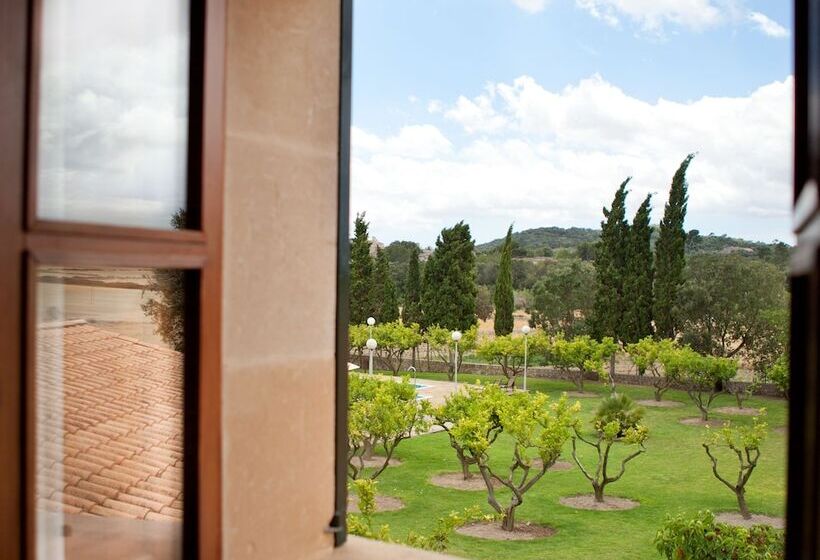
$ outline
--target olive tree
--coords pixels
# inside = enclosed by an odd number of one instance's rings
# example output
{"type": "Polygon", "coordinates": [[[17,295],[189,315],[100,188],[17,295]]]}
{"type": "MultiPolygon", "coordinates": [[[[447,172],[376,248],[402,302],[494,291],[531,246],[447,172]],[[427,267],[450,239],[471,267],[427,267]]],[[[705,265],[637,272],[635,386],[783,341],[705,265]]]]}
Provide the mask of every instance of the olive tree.
{"type": "Polygon", "coordinates": [[[351,479],[358,479],[363,475],[365,461],[374,449],[383,452],[383,461],[368,477],[374,479],[380,475],[388,465],[396,448],[402,441],[411,437],[414,432],[425,431],[430,425],[426,418],[430,411],[430,406],[427,401],[417,399],[415,387],[405,378],[398,382],[393,380],[384,381],[352,373],[349,379],[348,431],[348,474],[351,479]]]}
{"type": "Polygon", "coordinates": [[[606,486],[621,479],[629,462],[645,452],[644,444],[648,436],[648,429],[643,423],[643,409],[639,407],[626,395],[612,395],[603,400],[596,411],[592,421],[593,434],[585,436],[576,424],[572,441],[572,457],[583,474],[592,484],[595,502],[604,503],[604,494],[606,486]],[[596,450],[597,458],[594,470],[586,468],[578,456],[577,445],[578,440],[596,450]],[[635,449],[622,458],[616,471],[611,471],[613,447],[618,445],[635,447],[635,449]]]}
{"type": "MultiPolygon", "coordinates": [[[[454,343],[452,339],[452,331],[445,328],[434,325],[427,328],[423,336],[423,340],[439,359],[447,365],[448,378],[452,380],[454,376],[454,343]]],[[[463,332],[458,347],[459,350],[458,365],[460,369],[463,360],[464,353],[475,349],[477,341],[478,329],[475,324],[469,329],[463,332]]]]}
{"type": "Polygon", "coordinates": [[[579,391],[584,391],[585,373],[590,372],[595,372],[603,382],[609,382],[614,391],[614,382],[605,369],[605,364],[617,349],[617,345],[611,337],[605,337],[600,343],[587,335],[579,336],[568,340],[559,334],[545,350],[547,362],[565,373],[574,383],[579,391]]]}
{"type": "Polygon", "coordinates": [[[558,458],[562,448],[571,435],[572,426],[576,423],[580,404],[569,405],[565,395],[555,403],[547,406],[549,398],[546,394],[523,392],[506,395],[498,386],[487,386],[481,391],[468,392],[469,397],[479,401],[474,414],[453,425],[449,430],[457,442],[475,463],[486,486],[489,504],[502,518],[502,529],[508,531],[515,530],[515,511],[523,502],[525,494],[539,481],[558,458]],[[497,438],[492,435],[501,430],[512,440],[512,457],[506,456],[509,452],[507,446],[499,447],[497,438]],[[497,484],[509,490],[509,502],[502,504],[494,489],[497,484]]]}
{"type": "Polygon", "coordinates": [[[677,371],[666,371],[662,366],[660,360],[661,353],[676,349],[676,343],[670,339],[657,340],[649,335],[637,342],[626,345],[626,351],[641,374],[648,372],[653,377],[654,399],[659,402],[662,400],[663,393],[677,380],[677,371]]]}
{"type": "Polygon", "coordinates": [[[405,325],[399,320],[380,324],[374,328],[373,335],[378,344],[378,351],[383,358],[394,375],[401,369],[404,353],[420,345],[423,339],[420,333],[420,328],[418,324],[405,325]]]}
{"type": "Polygon", "coordinates": [[[703,421],[707,421],[709,417],[709,410],[714,400],[724,389],[727,382],[737,375],[738,364],[734,359],[703,356],[686,346],[661,352],[659,358],[667,374],[674,375],[683,385],[687,393],[699,410],[703,421]]]}
{"type": "Polygon", "coordinates": [[[755,417],[751,426],[745,425],[736,427],[727,423],[721,430],[712,431],[708,429],[702,445],[711,462],[713,475],[722,483],[734,492],[741,515],[745,519],[750,519],[752,515],[746,501],[746,486],[758,463],[760,456],[760,445],[767,435],[768,427],[766,422],[761,418],[765,416],[765,409],[761,409],[761,417],[755,417]],[[729,455],[737,459],[738,466],[736,479],[731,480],[720,473],[718,467],[718,455],[717,451],[722,448],[729,451],[729,455]]]}

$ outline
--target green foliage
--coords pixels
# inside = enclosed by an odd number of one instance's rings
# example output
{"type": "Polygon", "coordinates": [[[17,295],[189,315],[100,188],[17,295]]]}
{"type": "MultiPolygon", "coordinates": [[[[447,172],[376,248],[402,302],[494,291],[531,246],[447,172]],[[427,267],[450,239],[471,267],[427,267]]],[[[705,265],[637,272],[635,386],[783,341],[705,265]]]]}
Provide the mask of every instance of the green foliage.
{"type": "Polygon", "coordinates": [[[788,354],[784,354],[769,368],[766,374],[768,380],[775,384],[787,399],[789,395],[790,381],[790,366],[788,354]]]}
{"type": "Polygon", "coordinates": [[[399,317],[399,312],[398,301],[395,287],[390,273],[388,261],[385,252],[379,249],[377,253],[373,278],[373,300],[376,306],[375,318],[382,323],[386,323],[397,321],[399,317]]]}
{"type": "Polygon", "coordinates": [[[583,436],[578,425],[573,426],[575,434],[572,439],[572,456],[582,473],[591,482],[596,502],[603,502],[605,489],[607,485],[618,481],[624,475],[627,463],[646,451],[644,445],[649,433],[648,429],[642,422],[644,411],[639,407],[626,395],[611,395],[603,400],[596,411],[592,421],[593,427],[593,437],[583,436]],[[617,444],[639,447],[635,450],[622,459],[617,474],[609,473],[612,447],[617,444]],[[594,470],[586,468],[578,456],[576,442],[580,440],[597,451],[597,462],[594,470]]]}
{"type": "Polygon", "coordinates": [[[766,409],[760,409],[760,416],[753,418],[752,426],[745,425],[733,426],[729,423],[725,424],[721,429],[713,431],[707,427],[706,434],[702,445],[711,462],[714,476],[721,482],[735,493],[741,515],[747,519],[751,518],[751,514],[745,500],[745,487],[757,465],[760,457],[760,447],[768,432],[768,426],[765,420],[766,409]],[[719,472],[718,465],[718,452],[721,448],[729,451],[728,455],[735,458],[738,463],[737,478],[732,482],[719,472]]]}
{"type": "Polygon", "coordinates": [[[367,325],[361,324],[352,324],[348,326],[349,344],[351,349],[357,356],[362,356],[366,347],[366,342],[369,337],[369,329],[367,325]]]}
{"type": "Polygon", "coordinates": [[[416,347],[423,341],[418,324],[406,325],[397,320],[389,323],[378,323],[373,330],[373,337],[377,341],[379,354],[384,358],[394,375],[401,369],[403,355],[406,351],[416,347]]]}
{"type": "Polygon", "coordinates": [[[559,457],[562,448],[570,436],[572,427],[576,424],[580,404],[569,405],[565,394],[558,402],[547,406],[549,397],[542,393],[520,392],[507,396],[497,386],[489,385],[482,390],[468,389],[467,396],[475,402],[459,405],[468,409],[468,414],[463,415],[451,427],[449,432],[456,442],[471,458],[478,468],[488,492],[488,501],[495,511],[502,516],[502,529],[514,531],[515,510],[523,501],[524,496],[543,476],[559,457]],[[490,460],[495,453],[498,432],[504,432],[513,442],[512,457],[507,460],[490,460]],[[508,504],[502,506],[495,492],[495,484],[503,485],[511,493],[508,504]],[[535,458],[540,459],[540,463],[534,463],[535,458]],[[507,468],[499,468],[505,463],[507,468]]]}
{"type": "Polygon", "coordinates": [[[368,317],[374,315],[376,311],[375,301],[373,295],[373,287],[374,265],[370,252],[370,243],[368,231],[368,224],[365,220],[365,213],[357,214],[354,224],[354,237],[351,243],[350,270],[350,322],[354,324],[363,324],[368,317]]]}
{"type": "MultiPolygon", "coordinates": [[[[514,389],[516,376],[523,371],[525,348],[524,337],[509,334],[485,339],[478,344],[476,351],[478,356],[483,360],[500,365],[504,376],[507,380],[507,389],[514,389]]],[[[530,344],[538,338],[530,336],[530,344]]]]}
{"type": "MultiPolygon", "coordinates": [[[[454,372],[454,351],[455,345],[452,339],[452,331],[434,324],[427,329],[423,336],[424,341],[428,343],[430,348],[438,358],[447,364],[448,368],[448,376],[452,380],[454,372]]],[[[463,361],[463,357],[464,353],[472,351],[476,348],[477,342],[478,330],[477,325],[473,325],[467,330],[462,332],[462,337],[459,343],[459,367],[463,361]]]]}
{"type": "Polygon", "coordinates": [[[476,315],[481,320],[488,320],[492,315],[494,310],[493,295],[490,289],[486,286],[482,285],[477,285],[476,302],[476,315]]]}
{"type": "Polygon", "coordinates": [[[662,353],[668,352],[677,348],[675,341],[668,339],[657,340],[648,335],[637,342],[626,345],[626,350],[641,375],[648,371],[653,378],[653,385],[655,389],[655,401],[661,401],[663,394],[678,378],[679,371],[675,369],[667,370],[661,367],[660,357],[662,353]]]}
{"type": "Polygon", "coordinates": [[[391,277],[396,288],[396,292],[400,300],[404,301],[406,297],[408,273],[409,265],[413,251],[419,248],[417,243],[410,241],[394,241],[382,249],[388,259],[391,277]]]}
{"type": "Polygon", "coordinates": [[[740,354],[757,363],[759,370],[763,370],[785,351],[788,314],[787,305],[786,274],[773,265],[737,255],[713,255],[692,256],[689,260],[685,276],[686,281],[680,292],[679,314],[682,324],[683,340],[701,353],[730,357],[740,354]]]}
{"type": "Polygon", "coordinates": [[[611,337],[605,337],[600,343],[587,335],[578,336],[568,340],[562,334],[553,339],[550,345],[545,348],[547,362],[561,370],[575,383],[578,390],[583,391],[586,372],[595,372],[602,381],[607,381],[609,377],[604,367],[605,363],[617,350],[617,345],[611,337]]]}
{"type": "MultiPolygon", "coordinates": [[[[572,248],[583,243],[595,244],[599,238],[599,231],[593,229],[573,227],[569,228],[553,227],[542,227],[540,228],[530,229],[515,233],[513,238],[517,246],[534,254],[543,254],[543,249],[572,248]]],[[[477,246],[477,251],[483,253],[496,250],[503,245],[505,239],[502,238],[477,246]]]]}
{"type": "MultiPolygon", "coordinates": [[[[179,352],[184,352],[185,328],[185,271],[178,269],[155,269],[146,277],[148,284],[144,290],[158,295],[158,297],[151,296],[145,303],[141,304],[141,308],[146,317],[151,318],[155,325],[155,331],[168,346],[179,352]]],[[[171,226],[175,229],[186,229],[186,213],[184,209],[180,209],[171,217],[171,226]]]]}
{"type": "Polygon", "coordinates": [[[610,209],[603,208],[605,220],[601,224],[601,237],[598,245],[595,263],[596,289],[591,325],[593,336],[598,339],[609,336],[616,340],[622,339],[625,305],[624,288],[629,236],[629,226],[625,217],[626,188],[631,178],[626,178],[616,192],[610,209]]]}
{"type": "Polygon", "coordinates": [[[469,225],[460,222],[451,228],[443,229],[436,242],[435,249],[425,265],[421,303],[424,317],[425,325],[438,325],[451,330],[466,331],[476,323],[475,302],[476,295],[474,242],[471,236],[469,225]]]}
{"type": "Polygon", "coordinates": [[[404,440],[410,438],[414,431],[426,431],[430,424],[426,418],[430,411],[430,404],[425,400],[416,399],[416,388],[405,378],[398,382],[392,380],[382,381],[369,376],[352,373],[349,377],[348,434],[348,475],[354,480],[360,478],[364,473],[364,458],[368,451],[379,448],[384,454],[384,463],[370,474],[370,478],[374,479],[380,475],[388,465],[395,448],[404,440]]]}
{"type": "Polygon", "coordinates": [[[667,375],[673,376],[683,384],[687,393],[701,412],[702,421],[708,420],[709,409],[716,396],[722,392],[727,382],[736,376],[739,364],[734,359],[700,355],[689,347],[680,347],[665,350],[659,353],[659,359],[667,375]]]}
{"type": "Polygon", "coordinates": [[[404,303],[402,314],[403,321],[408,324],[417,323],[423,325],[423,317],[421,307],[421,278],[420,273],[419,250],[418,245],[414,244],[410,251],[408,264],[404,303]]]}
{"type": "Polygon", "coordinates": [[[570,337],[582,334],[587,330],[587,319],[590,315],[595,297],[595,269],[588,263],[574,259],[568,262],[551,265],[533,289],[533,304],[528,310],[531,316],[531,325],[540,328],[553,335],[562,332],[570,337]]]}
{"type": "Polygon", "coordinates": [[[512,333],[514,325],[513,315],[514,311],[514,295],[512,277],[512,225],[508,230],[505,242],[502,248],[498,274],[495,286],[493,298],[495,312],[494,319],[494,331],[497,336],[508,335],[512,333]]]}
{"type": "Polygon", "coordinates": [[[782,560],[785,556],[784,532],[763,525],[754,526],[750,528],[738,527],[716,522],[714,515],[708,511],[700,511],[694,515],[680,514],[674,517],[668,516],[655,538],[655,544],[659,553],[668,560],[782,560]]]}
{"type": "Polygon", "coordinates": [[[650,226],[651,194],[644,199],[633,220],[632,226],[629,230],[628,237],[626,276],[624,282],[624,310],[622,334],[624,342],[635,342],[645,337],[653,334],[652,316],[654,271],[653,258],[651,247],[651,235],[652,231],[650,226]]]}
{"type": "Polygon", "coordinates": [[[654,318],[657,335],[662,338],[675,338],[679,326],[675,311],[679,301],[678,291],[683,281],[683,274],[685,263],[685,246],[687,237],[684,227],[688,200],[686,172],[695,154],[689,154],[681,163],[673,178],[668,199],[660,225],[658,239],[655,246],[654,318]]]}

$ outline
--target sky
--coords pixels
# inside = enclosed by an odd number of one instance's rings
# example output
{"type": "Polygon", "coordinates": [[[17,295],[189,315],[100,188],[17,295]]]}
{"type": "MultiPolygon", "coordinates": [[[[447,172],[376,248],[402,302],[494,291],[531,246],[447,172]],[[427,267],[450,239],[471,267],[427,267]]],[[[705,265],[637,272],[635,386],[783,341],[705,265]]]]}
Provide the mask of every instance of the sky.
{"type": "Polygon", "coordinates": [[[672,176],[687,153],[698,153],[689,169],[689,209],[685,228],[761,241],[792,240],[790,227],[793,79],[791,2],[734,0],[354,0],[351,190],[351,215],[366,211],[372,234],[381,241],[412,240],[431,246],[440,230],[464,219],[479,243],[501,237],[512,222],[516,231],[540,226],[597,227],[618,185],[631,176],[628,212],[633,213],[647,194],[653,194],[653,223],[660,221],[672,176]]]}

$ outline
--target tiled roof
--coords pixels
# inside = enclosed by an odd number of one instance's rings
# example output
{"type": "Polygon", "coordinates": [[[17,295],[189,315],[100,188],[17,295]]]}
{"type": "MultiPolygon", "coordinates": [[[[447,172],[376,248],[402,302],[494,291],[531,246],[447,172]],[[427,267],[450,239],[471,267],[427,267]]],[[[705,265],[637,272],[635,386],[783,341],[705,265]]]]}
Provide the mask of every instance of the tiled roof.
{"type": "Polygon", "coordinates": [[[180,353],[101,329],[82,322],[39,327],[37,355],[37,499],[39,507],[52,511],[155,520],[182,520],[182,471],[183,449],[182,420],[182,357],[180,353]]]}

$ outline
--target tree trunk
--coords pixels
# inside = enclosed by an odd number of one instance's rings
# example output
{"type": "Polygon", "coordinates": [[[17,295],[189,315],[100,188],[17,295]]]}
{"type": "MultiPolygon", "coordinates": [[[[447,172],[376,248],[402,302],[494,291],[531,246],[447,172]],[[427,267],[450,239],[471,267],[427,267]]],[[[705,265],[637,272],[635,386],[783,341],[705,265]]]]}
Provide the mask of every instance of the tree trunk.
{"type": "Polygon", "coordinates": [[[513,532],[515,528],[515,523],[514,519],[515,507],[511,506],[507,508],[504,514],[502,522],[502,530],[513,532]]]}
{"type": "Polygon", "coordinates": [[[363,460],[367,460],[372,459],[373,455],[373,443],[370,439],[365,439],[364,443],[364,447],[362,455],[363,460]]]}
{"type": "Polygon", "coordinates": [[[462,469],[463,479],[468,480],[472,478],[472,474],[469,469],[469,463],[463,451],[457,450],[457,455],[461,465],[462,469]]]}
{"type": "Polygon", "coordinates": [[[741,515],[744,519],[751,519],[752,516],[745,499],[745,489],[735,490],[736,494],[738,503],[741,515]]]}
{"type": "Polygon", "coordinates": [[[739,409],[742,409],[743,407],[743,400],[740,395],[740,391],[739,391],[735,393],[735,395],[736,401],[739,409]]]}
{"type": "Polygon", "coordinates": [[[577,381],[576,385],[578,389],[580,392],[584,392],[585,371],[581,370],[579,376],[577,377],[577,381]]]}
{"type": "Polygon", "coordinates": [[[610,379],[614,379],[616,360],[616,356],[614,352],[610,358],[610,379]]]}
{"type": "Polygon", "coordinates": [[[661,389],[657,388],[655,388],[654,395],[654,400],[658,402],[661,402],[662,398],[662,393],[661,389]]]}
{"type": "Polygon", "coordinates": [[[596,503],[604,503],[604,485],[593,484],[594,495],[596,503]]]}
{"type": "Polygon", "coordinates": [[[704,407],[700,406],[699,408],[701,413],[701,419],[704,421],[708,421],[708,410],[704,407]]]}

